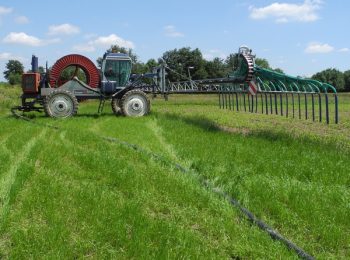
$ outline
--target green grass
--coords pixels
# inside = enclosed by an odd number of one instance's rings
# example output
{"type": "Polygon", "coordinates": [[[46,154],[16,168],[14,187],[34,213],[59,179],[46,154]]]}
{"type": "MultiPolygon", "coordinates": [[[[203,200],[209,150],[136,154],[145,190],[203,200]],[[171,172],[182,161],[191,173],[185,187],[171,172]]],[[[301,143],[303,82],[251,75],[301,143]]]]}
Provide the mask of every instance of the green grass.
{"type": "Polygon", "coordinates": [[[151,115],[141,118],[115,117],[108,106],[102,116],[96,116],[97,102],[82,102],[77,117],[65,120],[54,120],[37,113],[30,114],[35,122],[51,124],[61,128],[56,130],[16,119],[10,116],[9,107],[18,102],[15,98],[19,90],[0,86],[0,215],[0,256],[6,258],[168,258],[296,258],[295,254],[248,222],[240,213],[219,196],[203,187],[198,180],[198,176],[206,179],[232,196],[278,231],[317,258],[347,258],[350,254],[350,206],[349,147],[350,142],[349,119],[348,95],[341,95],[341,125],[329,125],[278,116],[270,116],[219,110],[216,96],[170,96],[170,101],[154,100],[151,115]],[[119,144],[106,141],[101,136],[117,138],[140,146],[190,168],[192,174],[184,174],[166,164],[149,157],[147,153],[141,153],[119,144]]]}

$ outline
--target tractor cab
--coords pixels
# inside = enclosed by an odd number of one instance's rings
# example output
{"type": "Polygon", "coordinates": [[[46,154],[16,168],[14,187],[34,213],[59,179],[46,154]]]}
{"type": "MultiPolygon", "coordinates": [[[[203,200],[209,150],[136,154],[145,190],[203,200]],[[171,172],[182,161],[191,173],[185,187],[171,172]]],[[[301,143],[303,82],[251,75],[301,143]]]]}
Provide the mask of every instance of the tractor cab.
{"type": "Polygon", "coordinates": [[[106,94],[110,94],[116,91],[124,88],[128,82],[130,77],[132,65],[131,58],[127,54],[119,53],[112,53],[108,52],[104,54],[102,64],[102,71],[101,80],[102,78],[101,87],[101,91],[106,94]]]}

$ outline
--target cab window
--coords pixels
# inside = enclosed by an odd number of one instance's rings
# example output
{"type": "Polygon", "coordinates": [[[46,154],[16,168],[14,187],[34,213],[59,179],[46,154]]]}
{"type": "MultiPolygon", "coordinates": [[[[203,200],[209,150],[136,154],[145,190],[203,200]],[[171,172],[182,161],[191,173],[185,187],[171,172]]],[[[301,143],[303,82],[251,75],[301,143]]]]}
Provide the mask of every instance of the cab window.
{"type": "Polygon", "coordinates": [[[109,60],[107,60],[106,63],[105,67],[105,71],[104,74],[107,79],[107,80],[112,81],[116,81],[117,79],[118,68],[117,67],[117,62],[109,60]]]}
{"type": "Polygon", "coordinates": [[[110,81],[116,81],[117,85],[120,86],[124,86],[127,82],[129,78],[131,70],[131,62],[127,60],[107,60],[106,62],[104,74],[107,80],[110,81]]]}

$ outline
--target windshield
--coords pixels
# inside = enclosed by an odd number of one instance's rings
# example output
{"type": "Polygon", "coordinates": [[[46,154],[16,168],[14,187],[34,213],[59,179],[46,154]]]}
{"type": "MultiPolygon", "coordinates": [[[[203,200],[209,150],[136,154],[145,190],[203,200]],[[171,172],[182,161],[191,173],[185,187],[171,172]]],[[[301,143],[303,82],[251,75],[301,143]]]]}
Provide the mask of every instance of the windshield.
{"type": "Polygon", "coordinates": [[[117,85],[120,86],[124,86],[127,82],[129,78],[131,69],[131,62],[127,60],[106,60],[104,75],[108,81],[116,81],[117,85]]]}

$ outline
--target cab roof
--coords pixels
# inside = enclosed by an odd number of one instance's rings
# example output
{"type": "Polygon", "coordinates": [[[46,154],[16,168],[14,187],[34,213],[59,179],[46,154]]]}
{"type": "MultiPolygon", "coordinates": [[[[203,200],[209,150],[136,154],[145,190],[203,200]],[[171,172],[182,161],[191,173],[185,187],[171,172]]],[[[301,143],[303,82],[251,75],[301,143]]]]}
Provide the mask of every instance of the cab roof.
{"type": "Polygon", "coordinates": [[[104,55],[104,59],[107,59],[112,60],[110,59],[117,60],[131,60],[131,59],[128,54],[122,53],[118,53],[106,52],[104,55]]]}

